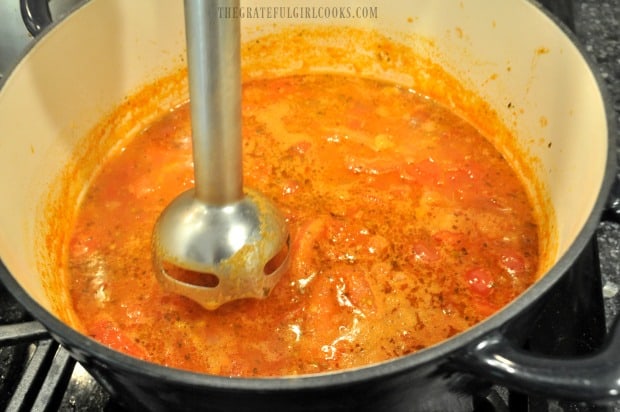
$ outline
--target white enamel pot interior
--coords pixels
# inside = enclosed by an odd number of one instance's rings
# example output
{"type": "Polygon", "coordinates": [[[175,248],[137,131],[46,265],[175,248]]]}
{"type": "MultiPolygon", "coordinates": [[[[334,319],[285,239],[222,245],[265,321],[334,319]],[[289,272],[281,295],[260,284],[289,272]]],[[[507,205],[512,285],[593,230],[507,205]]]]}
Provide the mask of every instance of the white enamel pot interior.
{"type": "MultiPolygon", "coordinates": [[[[536,300],[559,279],[594,232],[613,174],[609,134],[612,133],[598,77],[571,38],[536,5],[526,1],[463,0],[438,2],[430,1],[363,3],[378,15],[365,19],[261,18],[242,19],[244,41],[289,25],[312,24],[366,27],[406,41],[412,33],[432,42],[411,43],[416,52],[427,51],[432,59],[461,81],[466,88],[477,91],[503,119],[519,143],[535,162],[533,167],[553,206],[557,236],[553,245],[557,250],[546,274],[520,298],[487,321],[454,338],[425,351],[381,365],[344,374],[336,381],[359,380],[379,374],[398,374],[435,358],[443,358],[469,345],[478,343],[536,300]]],[[[41,239],[42,205],[81,139],[105,114],[141,87],[183,65],[185,49],[182,1],[93,0],[47,31],[34,43],[0,89],[0,185],[4,199],[0,204],[0,256],[9,273],[1,277],[13,293],[60,341],[73,348],[77,359],[92,351],[115,368],[139,369],[154,376],[166,375],[171,380],[192,376],[192,381],[250,390],[257,388],[253,380],[206,377],[147,364],[97,345],[60,321],[40,275],[41,239]]],[[[290,380],[285,378],[265,381],[263,389],[282,387],[292,390],[329,384],[324,376],[290,380]]],[[[353,2],[312,0],[312,7],[328,6],[357,12],[353,2]]],[[[308,5],[306,1],[286,1],[289,12],[308,5]]],[[[283,6],[282,2],[255,2],[263,6],[283,6]]],[[[492,364],[489,371],[480,373],[495,376],[492,364]]],[[[336,45],[343,39],[332,39],[336,45]]]]}

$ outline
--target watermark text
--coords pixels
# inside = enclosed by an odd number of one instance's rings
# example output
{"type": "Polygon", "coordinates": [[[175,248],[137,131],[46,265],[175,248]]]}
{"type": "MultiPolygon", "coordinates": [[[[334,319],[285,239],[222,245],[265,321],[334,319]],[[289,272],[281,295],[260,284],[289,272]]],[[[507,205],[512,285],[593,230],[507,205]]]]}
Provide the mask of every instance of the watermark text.
{"type": "Polygon", "coordinates": [[[319,7],[313,6],[258,6],[256,7],[218,7],[218,17],[228,19],[238,18],[245,19],[378,19],[378,6],[323,6],[319,7]]]}

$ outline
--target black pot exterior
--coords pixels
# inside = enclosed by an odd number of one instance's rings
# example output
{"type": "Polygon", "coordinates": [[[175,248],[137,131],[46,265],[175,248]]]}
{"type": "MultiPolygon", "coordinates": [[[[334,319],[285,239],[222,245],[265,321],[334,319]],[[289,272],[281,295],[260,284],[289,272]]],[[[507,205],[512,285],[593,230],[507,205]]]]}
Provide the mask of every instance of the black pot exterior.
{"type": "Polygon", "coordinates": [[[200,409],[206,409],[212,411],[252,411],[259,410],[282,411],[373,411],[452,410],[459,402],[459,395],[447,389],[454,379],[439,374],[436,369],[437,365],[428,365],[411,372],[388,377],[379,377],[358,383],[341,386],[335,385],[299,390],[289,390],[284,383],[281,389],[261,390],[259,383],[256,390],[223,389],[204,385],[194,385],[190,383],[168,382],[164,379],[156,380],[146,379],[140,375],[130,376],[119,371],[101,370],[101,375],[91,369],[102,383],[108,382],[115,386],[105,385],[118,398],[125,401],[130,410],[175,411],[181,410],[194,411],[200,409]]]}
{"type": "MultiPolygon", "coordinates": [[[[466,410],[471,407],[467,404],[468,395],[479,392],[490,385],[471,375],[452,370],[450,357],[437,358],[420,364],[408,370],[391,373],[389,364],[377,367],[375,371],[362,379],[348,379],[350,372],[323,376],[282,379],[272,382],[257,380],[250,382],[241,379],[188,375],[178,378],[175,370],[158,376],[146,374],[143,368],[115,367],[95,356],[86,355],[81,361],[87,370],[120,402],[130,410],[167,411],[193,411],[198,410],[221,411],[254,411],[258,410],[281,411],[409,411],[466,410]]],[[[73,353],[83,351],[79,348],[68,348],[73,353]]]]}

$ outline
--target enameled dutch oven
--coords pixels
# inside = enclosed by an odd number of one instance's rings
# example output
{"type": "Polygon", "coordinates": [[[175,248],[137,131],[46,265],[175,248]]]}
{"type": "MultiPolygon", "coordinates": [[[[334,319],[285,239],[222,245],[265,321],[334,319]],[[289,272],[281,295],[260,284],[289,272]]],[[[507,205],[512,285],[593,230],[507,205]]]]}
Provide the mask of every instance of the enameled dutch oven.
{"type": "MultiPolygon", "coordinates": [[[[40,227],[45,218],[41,205],[82,137],[107,113],[143,85],[169,73],[184,62],[183,6],[181,0],[94,0],[84,4],[60,22],[46,28],[5,81],[0,92],[0,233],[1,279],[8,289],[105,388],[133,410],[308,410],[444,410],[443,401],[458,402],[461,394],[482,389],[491,380],[520,390],[553,398],[605,401],[620,397],[620,335],[613,332],[601,351],[591,357],[566,360],[552,359],[523,351],[518,346],[547,292],[561,279],[596,230],[615,172],[614,129],[600,79],[571,34],[533,2],[517,0],[494,2],[483,0],[388,2],[380,3],[324,0],[275,2],[257,2],[253,6],[287,7],[283,18],[244,15],[242,22],[244,40],[293,25],[351,25],[374,30],[417,47],[470,88],[475,89],[506,123],[536,164],[537,178],[546,189],[555,217],[557,255],[541,279],[514,302],[488,320],[440,344],[405,357],[359,369],[311,376],[253,379],[219,377],[180,371],[144,362],[105,348],[62,322],[56,314],[41,271],[40,227]],[[330,19],[312,15],[321,7],[329,7],[330,19]],[[346,17],[360,10],[367,14],[365,18],[346,17]],[[315,11],[299,14],[310,5],[315,11]]],[[[334,38],[332,47],[350,47],[342,39],[334,38]]],[[[347,53],[358,52],[356,44],[347,53]]],[[[316,45],[317,53],[326,45],[316,45]]]]}

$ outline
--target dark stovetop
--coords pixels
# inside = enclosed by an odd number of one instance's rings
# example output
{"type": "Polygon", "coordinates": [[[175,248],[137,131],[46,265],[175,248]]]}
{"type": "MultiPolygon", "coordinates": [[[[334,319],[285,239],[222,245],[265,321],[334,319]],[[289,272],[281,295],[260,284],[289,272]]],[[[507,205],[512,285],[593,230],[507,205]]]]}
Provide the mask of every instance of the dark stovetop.
{"type": "MultiPolygon", "coordinates": [[[[25,323],[21,330],[0,328],[0,409],[7,407],[7,392],[16,393],[15,398],[34,399],[21,404],[32,410],[42,410],[47,402],[51,402],[59,409],[65,411],[116,411],[121,410],[80,366],[67,358],[66,353],[57,350],[57,345],[48,339],[35,346],[31,344],[33,337],[47,339],[43,329],[36,323],[25,323]],[[16,387],[9,387],[11,376],[23,373],[32,375],[29,384],[16,387]],[[55,392],[56,386],[66,384],[66,376],[71,376],[66,391],[55,392]],[[30,362],[24,373],[23,365],[30,362]],[[51,369],[56,371],[51,374],[47,372],[51,369]]],[[[572,0],[572,7],[565,7],[571,2],[563,0],[540,0],[568,22],[589,55],[594,59],[607,86],[618,125],[617,147],[620,160],[620,0],[572,0]]],[[[593,284],[602,289],[602,303],[604,310],[604,321],[584,319],[585,327],[597,328],[596,322],[609,323],[620,311],[620,224],[604,220],[600,223],[596,239],[587,250],[582,261],[585,266],[600,262],[601,276],[591,280],[593,284]]],[[[497,386],[486,398],[474,400],[473,405],[475,411],[536,411],[540,410],[560,412],[603,411],[620,412],[620,402],[605,407],[571,404],[539,399],[525,398],[510,393],[497,386]],[[507,398],[510,405],[505,405],[507,398]]],[[[20,51],[30,43],[31,39],[19,21],[19,1],[0,0],[0,82],[15,62],[20,51]]],[[[0,325],[9,325],[29,321],[29,317],[17,303],[9,298],[4,287],[0,284],[0,325]]],[[[78,0],[49,0],[53,16],[59,16],[78,0]]],[[[590,336],[585,339],[585,347],[598,338],[590,336]]],[[[616,187],[616,197],[620,199],[620,187],[616,187]]]]}
{"type": "MultiPolygon", "coordinates": [[[[599,1],[595,0],[575,0],[575,29],[578,37],[584,45],[587,53],[594,58],[610,93],[611,102],[616,118],[616,124],[620,125],[620,0],[599,1]]],[[[620,225],[604,221],[600,224],[597,238],[601,254],[600,258],[604,282],[605,307],[610,319],[620,311],[620,296],[618,292],[620,285],[620,225]]],[[[620,164],[620,127],[617,127],[616,143],[618,163],[620,164]]],[[[616,202],[620,193],[616,186],[616,202]]],[[[620,170],[617,174],[617,184],[620,179],[620,170]]]]}

